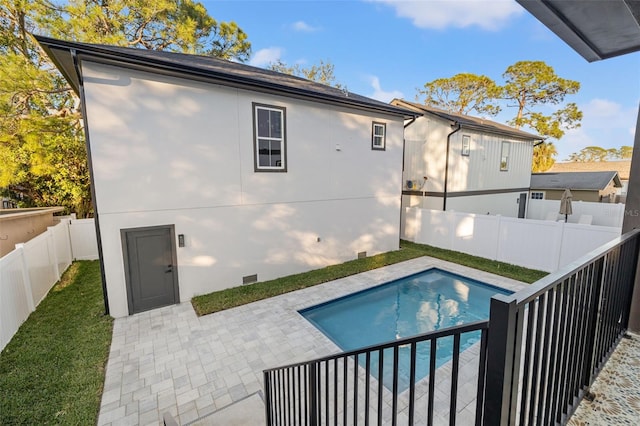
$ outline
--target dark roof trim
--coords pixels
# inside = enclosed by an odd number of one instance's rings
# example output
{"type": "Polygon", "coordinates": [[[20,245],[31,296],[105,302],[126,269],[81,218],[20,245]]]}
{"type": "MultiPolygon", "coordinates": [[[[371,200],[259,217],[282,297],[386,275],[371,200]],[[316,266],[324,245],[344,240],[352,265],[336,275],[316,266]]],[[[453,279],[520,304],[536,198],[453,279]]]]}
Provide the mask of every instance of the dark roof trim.
{"type": "Polygon", "coordinates": [[[428,114],[452,123],[452,126],[458,124],[464,129],[480,131],[486,133],[518,139],[525,141],[544,141],[543,137],[512,128],[503,124],[471,116],[455,114],[400,99],[394,99],[391,103],[411,109],[422,115],[428,114]],[[481,123],[475,121],[483,121],[481,123]]]}
{"type": "MultiPolygon", "coordinates": [[[[337,89],[330,89],[318,83],[312,83],[307,80],[289,76],[285,79],[290,84],[284,84],[251,77],[250,71],[255,68],[255,76],[264,75],[266,70],[212,58],[209,58],[219,64],[228,64],[230,72],[208,69],[189,64],[187,60],[181,62],[167,60],[161,52],[140,51],[140,49],[116,47],[64,41],[41,36],[34,36],[77,93],[82,79],[69,64],[72,63],[64,57],[75,54],[79,60],[83,60],[150,72],[157,74],[219,84],[232,87],[307,100],[359,109],[379,113],[410,118],[420,115],[402,107],[398,107],[352,93],[345,94],[337,89]],[[242,66],[243,75],[231,71],[242,66]],[[296,82],[304,83],[305,87],[300,87],[296,82]]],[[[276,76],[281,73],[268,72],[276,76]]],[[[189,55],[184,55],[188,60],[189,55]]]]}

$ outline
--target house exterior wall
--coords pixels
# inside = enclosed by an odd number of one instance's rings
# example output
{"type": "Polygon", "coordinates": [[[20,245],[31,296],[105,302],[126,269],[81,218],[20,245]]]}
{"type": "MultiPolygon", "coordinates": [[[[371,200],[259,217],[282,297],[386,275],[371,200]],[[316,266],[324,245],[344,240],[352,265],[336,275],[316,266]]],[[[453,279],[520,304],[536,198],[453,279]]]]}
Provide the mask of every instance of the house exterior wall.
{"type": "MultiPolygon", "coordinates": [[[[611,193],[611,200],[615,201],[615,189],[612,184],[610,190],[606,189],[602,191],[592,190],[571,190],[573,201],[597,202],[601,202],[601,194],[604,198],[611,193]]],[[[552,190],[548,189],[544,190],[537,190],[532,188],[530,192],[545,192],[544,199],[551,200],[560,200],[565,190],[552,190]]]]}
{"type": "Polygon", "coordinates": [[[53,214],[65,210],[61,207],[54,207],[52,208],[16,209],[11,209],[3,211],[0,215],[0,257],[4,256],[15,249],[15,244],[24,243],[47,231],[47,228],[55,225],[53,214]]]}
{"type": "MultiPolygon", "coordinates": [[[[523,188],[528,188],[530,183],[533,142],[479,132],[463,128],[451,136],[450,141],[447,189],[447,210],[451,209],[468,212],[484,213],[492,211],[511,216],[517,216],[518,210],[515,200],[523,188]],[[509,166],[507,171],[500,171],[502,141],[510,142],[509,166]],[[462,155],[462,142],[465,135],[470,137],[469,155],[462,155]],[[456,193],[479,191],[479,194],[456,194],[456,193]],[[494,203],[498,203],[492,209],[486,209],[494,203]]],[[[431,206],[439,204],[438,208],[442,209],[446,163],[446,149],[447,135],[453,130],[448,121],[427,115],[418,118],[405,129],[405,146],[403,180],[403,191],[423,192],[427,198],[440,198],[439,202],[432,200],[424,202],[431,206]],[[424,176],[428,178],[424,186],[416,188],[408,188],[407,181],[411,180],[422,184],[424,176]]],[[[406,208],[417,201],[409,197],[403,204],[406,208]]],[[[415,192],[411,197],[422,197],[415,192]]]]}
{"type": "Polygon", "coordinates": [[[128,315],[120,229],[175,224],[175,233],[185,235],[185,247],[177,247],[179,288],[181,302],[197,295],[240,285],[244,276],[257,274],[260,281],[318,268],[355,258],[364,250],[370,255],[398,248],[403,124],[401,117],[381,115],[234,88],[84,62],[83,67],[88,127],[90,138],[97,207],[99,213],[104,265],[111,312],[116,317],[128,315]],[[254,172],[253,102],[286,108],[287,173],[254,172]],[[371,150],[372,121],[386,123],[386,151],[371,150]]]}

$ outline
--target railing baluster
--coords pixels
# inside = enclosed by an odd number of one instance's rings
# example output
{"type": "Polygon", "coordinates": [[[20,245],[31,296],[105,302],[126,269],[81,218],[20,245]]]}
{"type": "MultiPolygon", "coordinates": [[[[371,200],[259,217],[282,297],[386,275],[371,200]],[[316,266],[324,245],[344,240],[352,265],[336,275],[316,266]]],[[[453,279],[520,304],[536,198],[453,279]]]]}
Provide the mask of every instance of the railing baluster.
{"type": "Polygon", "coordinates": [[[486,359],[487,349],[488,329],[483,329],[481,332],[481,345],[479,359],[479,365],[478,372],[476,409],[475,418],[475,426],[481,426],[482,424],[484,408],[485,388],[486,374],[486,359]]]}
{"type": "Polygon", "coordinates": [[[367,350],[365,361],[365,419],[364,421],[365,425],[369,425],[370,409],[369,405],[370,403],[370,372],[371,352],[367,350]]]}
{"type": "Polygon", "coordinates": [[[343,356],[343,415],[343,425],[347,426],[348,412],[347,408],[348,404],[348,358],[343,356]]]}
{"type": "Polygon", "coordinates": [[[415,385],[416,365],[416,361],[417,343],[413,342],[410,346],[410,363],[409,386],[409,396],[408,419],[408,424],[413,426],[414,422],[415,398],[415,385]]]}
{"type": "Polygon", "coordinates": [[[338,425],[338,370],[338,358],[335,358],[334,361],[334,425],[338,425]]]}
{"type": "Polygon", "coordinates": [[[316,382],[317,378],[316,371],[317,364],[314,363],[309,365],[309,422],[310,426],[317,426],[317,398],[316,389],[317,391],[316,382]]]}
{"type": "MultiPolygon", "coordinates": [[[[527,408],[531,409],[528,404],[531,384],[529,383],[531,371],[531,355],[534,333],[533,335],[533,330],[536,325],[534,321],[536,308],[535,300],[526,305],[528,309],[527,324],[526,332],[524,337],[525,339],[525,357],[523,369],[523,377],[520,407],[520,424],[524,424],[527,417],[527,408]]],[[[533,382],[533,376],[531,381],[533,382]]]]}
{"type": "Polygon", "coordinates": [[[449,425],[451,426],[455,426],[456,422],[457,412],[457,398],[458,376],[459,369],[460,347],[460,334],[456,334],[453,336],[454,340],[453,348],[452,371],[451,380],[450,407],[449,411],[450,415],[449,420],[450,418],[449,425]]]}
{"type": "Polygon", "coordinates": [[[353,394],[354,396],[353,421],[353,425],[356,426],[358,422],[358,365],[358,356],[357,353],[354,357],[354,390],[353,394]]]}
{"type": "Polygon", "coordinates": [[[377,399],[378,397],[377,406],[377,412],[378,410],[377,418],[377,422],[378,426],[382,426],[382,399],[383,395],[384,367],[383,368],[384,362],[384,350],[380,348],[378,355],[378,392],[377,399]]]}
{"type": "Polygon", "coordinates": [[[398,375],[399,353],[399,346],[393,346],[393,374],[392,397],[392,426],[397,426],[398,389],[398,375]]]}
{"type": "MultiPolygon", "coordinates": [[[[542,390],[539,384],[541,374],[539,368],[540,366],[541,352],[545,350],[545,346],[542,345],[543,335],[543,326],[545,318],[546,304],[546,293],[544,293],[536,299],[536,308],[537,312],[536,319],[535,336],[533,348],[533,362],[531,370],[531,379],[528,418],[527,420],[529,425],[534,424],[535,413],[540,394],[541,394],[542,390]]],[[[524,420],[520,422],[524,425],[524,420]]]]}
{"type": "Polygon", "coordinates": [[[429,372],[429,392],[427,412],[427,424],[432,426],[433,422],[434,413],[435,385],[436,357],[437,353],[437,339],[431,339],[430,342],[429,372]]]}

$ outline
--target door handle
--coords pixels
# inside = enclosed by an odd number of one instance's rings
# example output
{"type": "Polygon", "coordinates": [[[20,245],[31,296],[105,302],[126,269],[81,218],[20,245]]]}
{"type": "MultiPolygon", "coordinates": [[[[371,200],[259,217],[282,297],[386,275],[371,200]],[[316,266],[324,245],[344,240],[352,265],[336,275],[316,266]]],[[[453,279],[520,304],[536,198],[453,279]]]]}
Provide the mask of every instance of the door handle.
{"type": "Polygon", "coordinates": [[[173,265],[169,264],[168,266],[167,264],[167,270],[166,268],[165,273],[168,273],[173,271],[173,265]]]}

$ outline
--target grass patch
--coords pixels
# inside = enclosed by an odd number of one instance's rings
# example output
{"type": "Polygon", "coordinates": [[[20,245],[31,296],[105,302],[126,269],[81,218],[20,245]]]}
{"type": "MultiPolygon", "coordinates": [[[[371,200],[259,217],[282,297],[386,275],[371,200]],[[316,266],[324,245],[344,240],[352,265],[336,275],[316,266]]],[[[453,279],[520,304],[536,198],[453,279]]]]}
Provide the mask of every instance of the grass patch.
{"type": "Polygon", "coordinates": [[[529,269],[462,253],[405,241],[401,241],[401,249],[361,259],[354,260],[320,269],[244,286],[236,287],[199,296],[192,299],[192,304],[198,315],[204,315],[297,290],[385,266],[423,256],[429,256],[456,263],[528,283],[532,283],[545,276],[546,272],[529,269]]]}
{"type": "Polygon", "coordinates": [[[104,369],[108,356],[112,330],[112,319],[104,314],[99,261],[80,261],[72,264],[58,283],[25,322],[0,355],[0,424],[33,425],[56,424],[83,425],[96,424],[104,381],[104,369]]]}

